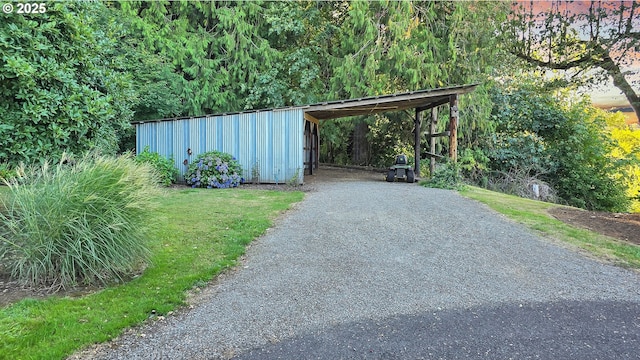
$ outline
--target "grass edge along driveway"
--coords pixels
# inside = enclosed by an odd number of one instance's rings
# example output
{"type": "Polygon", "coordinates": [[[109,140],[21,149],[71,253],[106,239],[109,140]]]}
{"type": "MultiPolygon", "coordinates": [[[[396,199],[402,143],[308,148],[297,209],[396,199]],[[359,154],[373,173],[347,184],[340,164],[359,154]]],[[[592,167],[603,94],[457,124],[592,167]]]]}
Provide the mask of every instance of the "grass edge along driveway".
{"type": "Polygon", "coordinates": [[[510,219],[526,226],[542,236],[561,243],[597,259],[613,263],[626,268],[640,269],[640,246],[619,240],[584,229],[577,228],[566,224],[547,213],[548,209],[561,206],[556,204],[532,200],[490,191],[476,187],[469,186],[458,192],[462,195],[483,203],[492,209],[506,216],[510,219]]]}
{"type": "Polygon", "coordinates": [[[126,329],[149,319],[158,319],[186,303],[187,292],[195,287],[202,287],[224,269],[234,266],[237,260],[245,251],[246,245],[266,231],[277,216],[303,198],[303,193],[257,190],[231,189],[218,190],[196,189],[169,189],[158,200],[158,207],[154,211],[156,220],[152,226],[150,247],[153,255],[151,263],[142,275],[122,285],[110,287],[83,297],[53,297],[43,300],[27,299],[0,309],[0,359],[58,359],[63,358],[88,345],[107,341],[118,336],[126,329]]]}

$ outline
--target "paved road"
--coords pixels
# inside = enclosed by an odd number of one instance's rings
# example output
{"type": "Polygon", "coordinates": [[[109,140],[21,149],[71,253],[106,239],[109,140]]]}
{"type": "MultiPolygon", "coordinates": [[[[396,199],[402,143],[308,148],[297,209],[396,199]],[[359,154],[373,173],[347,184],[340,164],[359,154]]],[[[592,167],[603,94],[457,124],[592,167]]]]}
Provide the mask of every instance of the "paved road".
{"type": "Polygon", "coordinates": [[[107,359],[209,359],[222,358],[255,359],[403,359],[515,358],[640,359],[640,277],[637,273],[594,261],[539,237],[477,203],[452,192],[399,183],[364,181],[346,181],[316,184],[318,188],[249,249],[244,265],[205,291],[204,299],[194,309],[135,330],[90,356],[107,359]]]}

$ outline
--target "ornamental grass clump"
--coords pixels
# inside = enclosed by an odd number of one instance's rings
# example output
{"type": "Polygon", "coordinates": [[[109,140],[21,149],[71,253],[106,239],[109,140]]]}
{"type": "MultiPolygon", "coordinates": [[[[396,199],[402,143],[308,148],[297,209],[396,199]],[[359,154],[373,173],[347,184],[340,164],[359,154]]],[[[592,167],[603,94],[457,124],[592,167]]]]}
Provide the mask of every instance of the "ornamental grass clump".
{"type": "Polygon", "coordinates": [[[75,161],[61,161],[57,166],[44,165],[28,169],[20,169],[17,180],[7,183],[10,190],[6,196],[0,198],[0,258],[13,277],[25,284],[68,287],[80,284],[104,284],[122,278],[140,269],[150,254],[145,244],[149,210],[157,193],[155,174],[149,165],[136,164],[132,156],[109,157],[97,156],[87,156],[75,161]]]}
{"type": "Polygon", "coordinates": [[[235,158],[229,154],[217,151],[212,151],[198,155],[194,162],[189,165],[187,173],[185,177],[187,183],[193,187],[220,188],[225,188],[236,187],[245,181],[242,177],[242,168],[235,158]]]}

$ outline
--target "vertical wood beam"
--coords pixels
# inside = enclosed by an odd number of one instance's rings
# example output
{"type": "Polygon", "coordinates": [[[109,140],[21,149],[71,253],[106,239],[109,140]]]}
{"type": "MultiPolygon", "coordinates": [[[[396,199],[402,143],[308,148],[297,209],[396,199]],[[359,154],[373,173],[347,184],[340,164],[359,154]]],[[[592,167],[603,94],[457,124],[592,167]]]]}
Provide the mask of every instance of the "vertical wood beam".
{"type": "Polygon", "coordinates": [[[455,94],[450,96],[450,114],[449,129],[450,133],[449,154],[450,160],[457,163],[457,137],[458,115],[458,96],[459,95],[455,94]]]}
{"type": "MultiPolygon", "coordinates": [[[[438,119],[438,111],[437,107],[431,108],[431,118],[429,132],[430,153],[435,154],[436,150],[435,141],[436,143],[437,137],[430,136],[436,133],[436,127],[438,119]]],[[[433,176],[435,171],[435,166],[436,160],[435,156],[430,156],[430,176],[433,176]]]]}
{"type": "Polygon", "coordinates": [[[415,177],[420,177],[420,165],[421,149],[421,145],[420,141],[421,139],[421,135],[422,111],[417,108],[415,110],[414,145],[414,169],[415,177]]]}
{"type": "Polygon", "coordinates": [[[307,175],[307,169],[306,164],[308,159],[309,168],[308,174],[311,175],[313,174],[312,167],[311,157],[312,153],[312,130],[313,123],[305,119],[304,134],[304,150],[303,152],[304,156],[303,166],[304,170],[304,174],[307,175]]]}
{"type": "Polygon", "coordinates": [[[317,169],[319,169],[319,148],[320,144],[319,137],[319,124],[315,124],[314,128],[313,129],[313,142],[315,146],[315,157],[314,155],[315,167],[317,169]]]}
{"type": "Polygon", "coordinates": [[[309,134],[309,138],[308,136],[309,142],[309,175],[313,175],[314,173],[314,142],[313,127],[316,125],[312,123],[310,125],[309,134]]]}

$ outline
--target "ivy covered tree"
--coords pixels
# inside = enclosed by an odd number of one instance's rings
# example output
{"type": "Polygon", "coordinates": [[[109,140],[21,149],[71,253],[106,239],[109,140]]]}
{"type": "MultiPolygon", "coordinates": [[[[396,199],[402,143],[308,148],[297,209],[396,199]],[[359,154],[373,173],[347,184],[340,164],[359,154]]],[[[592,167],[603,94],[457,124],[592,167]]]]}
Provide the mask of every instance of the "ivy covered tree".
{"type": "Polygon", "coordinates": [[[110,67],[110,53],[116,44],[115,39],[109,37],[106,31],[99,30],[95,25],[104,21],[104,5],[98,2],[75,2],[65,3],[56,2],[47,4],[46,12],[28,15],[0,14],[0,141],[0,162],[6,162],[14,165],[20,162],[42,162],[46,159],[59,159],[62,152],[77,154],[90,149],[98,149],[106,154],[117,151],[117,133],[129,125],[128,121],[132,118],[131,105],[132,90],[130,78],[110,67]]]}

